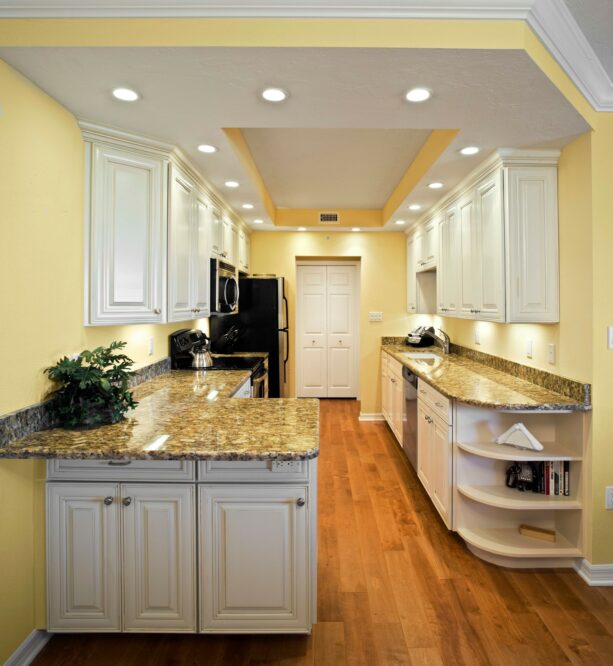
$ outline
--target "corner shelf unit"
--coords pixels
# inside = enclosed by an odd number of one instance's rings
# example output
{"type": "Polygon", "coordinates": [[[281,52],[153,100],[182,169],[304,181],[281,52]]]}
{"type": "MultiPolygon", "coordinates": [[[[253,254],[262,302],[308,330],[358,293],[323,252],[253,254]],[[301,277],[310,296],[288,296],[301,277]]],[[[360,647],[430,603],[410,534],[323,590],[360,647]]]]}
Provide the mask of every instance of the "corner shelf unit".
{"type": "Polygon", "coordinates": [[[570,567],[583,553],[585,522],[583,513],[584,467],[588,413],[580,412],[553,412],[549,411],[517,412],[480,408],[456,403],[454,434],[454,490],[453,527],[464,540],[471,551],[482,559],[508,567],[570,567]],[[514,462],[535,462],[539,461],[570,461],[570,496],[549,496],[529,491],[522,492],[506,486],[506,469],[514,462]],[[525,450],[495,443],[496,437],[516,422],[523,422],[544,446],[542,451],[525,450]],[[518,528],[522,523],[555,530],[556,542],[543,541],[520,534],[518,528]]]}

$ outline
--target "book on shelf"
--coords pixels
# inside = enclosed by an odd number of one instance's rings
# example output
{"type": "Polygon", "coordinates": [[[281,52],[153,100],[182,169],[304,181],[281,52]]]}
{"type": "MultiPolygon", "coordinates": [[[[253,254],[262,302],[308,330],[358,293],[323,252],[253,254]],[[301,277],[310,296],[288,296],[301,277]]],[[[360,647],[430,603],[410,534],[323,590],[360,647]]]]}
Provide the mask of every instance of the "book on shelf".
{"type": "Polygon", "coordinates": [[[548,496],[570,496],[570,461],[544,461],[532,464],[533,473],[532,492],[539,493],[548,496]]]}

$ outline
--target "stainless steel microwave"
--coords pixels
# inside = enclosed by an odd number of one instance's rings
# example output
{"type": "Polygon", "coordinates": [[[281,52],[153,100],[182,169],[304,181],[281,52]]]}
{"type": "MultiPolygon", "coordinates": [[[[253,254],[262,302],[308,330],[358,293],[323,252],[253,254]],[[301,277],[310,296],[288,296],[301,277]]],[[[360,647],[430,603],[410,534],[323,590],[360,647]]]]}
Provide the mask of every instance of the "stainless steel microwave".
{"type": "Polygon", "coordinates": [[[235,268],[217,258],[211,260],[211,278],[210,282],[211,290],[211,302],[210,304],[211,314],[234,314],[238,312],[239,296],[239,288],[235,268]]]}

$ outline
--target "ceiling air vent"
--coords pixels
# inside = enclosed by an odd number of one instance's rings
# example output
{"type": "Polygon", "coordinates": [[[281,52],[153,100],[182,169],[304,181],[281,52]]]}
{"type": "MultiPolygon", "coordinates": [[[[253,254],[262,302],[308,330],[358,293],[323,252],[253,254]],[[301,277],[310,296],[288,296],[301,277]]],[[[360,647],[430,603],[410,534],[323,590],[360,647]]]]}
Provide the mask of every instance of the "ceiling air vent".
{"type": "Polygon", "coordinates": [[[340,215],[336,212],[319,212],[319,223],[322,224],[330,224],[328,225],[340,224],[340,215]]]}

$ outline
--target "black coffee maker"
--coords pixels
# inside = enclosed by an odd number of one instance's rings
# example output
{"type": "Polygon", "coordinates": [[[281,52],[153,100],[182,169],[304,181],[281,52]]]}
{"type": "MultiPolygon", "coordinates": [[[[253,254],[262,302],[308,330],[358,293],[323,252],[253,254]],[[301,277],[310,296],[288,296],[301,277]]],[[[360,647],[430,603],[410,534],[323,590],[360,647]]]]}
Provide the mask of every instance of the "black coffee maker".
{"type": "Polygon", "coordinates": [[[174,332],[169,336],[170,346],[171,369],[205,369],[212,366],[213,362],[210,353],[210,340],[204,332],[198,329],[181,329],[174,332]]]}

